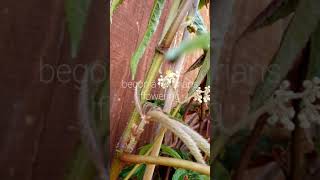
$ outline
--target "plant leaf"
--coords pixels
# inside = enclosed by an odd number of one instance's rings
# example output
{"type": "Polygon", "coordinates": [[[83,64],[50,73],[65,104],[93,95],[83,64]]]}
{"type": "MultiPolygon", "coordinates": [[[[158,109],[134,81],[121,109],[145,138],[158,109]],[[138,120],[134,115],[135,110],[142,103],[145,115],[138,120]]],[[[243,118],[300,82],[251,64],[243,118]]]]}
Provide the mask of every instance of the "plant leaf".
{"type": "Polygon", "coordinates": [[[206,34],[199,35],[194,37],[194,38],[184,41],[177,47],[169,50],[166,54],[166,59],[169,60],[173,60],[180,56],[182,54],[190,52],[197,49],[205,49],[205,50],[209,49],[210,43],[210,34],[208,33],[204,33],[206,34]]]}
{"type": "Polygon", "coordinates": [[[320,19],[320,12],[318,8],[320,7],[320,0],[305,0],[300,2],[297,8],[296,12],[287,29],[285,33],[279,49],[274,58],[272,63],[270,67],[272,68],[276,67],[279,71],[276,74],[276,79],[274,76],[275,72],[273,70],[267,72],[264,81],[257,87],[251,103],[251,110],[255,110],[261,106],[272,94],[273,92],[278,86],[281,81],[287,74],[293,64],[296,57],[301,51],[305,46],[309,39],[311,35],[315,30],[317,26],[320,19]]]}
{"type": "Polygon", "coordinates": [[[178,152],[172,148],[168,146],[164,145],[161,145],[161,151],[162,153],[170,156],[174,158],[181,159],[182,159],[178,152]]]}
{"type": "Polygon", "coordinates": [[[297,7],[299,0],[273,0],[255,19],[244,32],[243,34],[254,31],[259,28],[261,28],[265,26],[270,25],[282,18],[286,17],[295,11],[297,7]]]}
{"type": "Polygon", "coordinates": [[[205,58],[204,62],[199,71],[195,81],[194,82],[192,86],[189,90],[188,94],[191,95],[195,92],[195,91],[200,85],[202,81],[205,77],[209,71],[210,67],[210,53],[208,52],[205,58]]]}
{"type": "Polygon", "coordinates": [[[68,30],[70,35],[71,49],[71,57],[73,58],[77,57],[77,53],[79,48],[81,39],[82,39],[82,35],[84,28],[84,26],[86,22],[88,10],[90,4],[90,0],[66,0],[65,4],[65,8],[67,24],[68,30]]]}
{"type": "Polygon", "coordinates": [[[123,0],[112,0],[110,8],[110,19],[112,19],[113,14],[116,9],[123,3],[123,0]]]}
{"type": "Polygon", "coordinates": [[[206,56],[206,53],[203,53],[193,64],[189,67],[185,73],[187,73],[196,69],[202,65],[206,56]]]}
{"type": "Polygon", "coordinates": [[[146,47],[148,46],[151,39],[153,35],[156,30],[159,23],[160,17],[162,13],[163,8],[165,3],[165,0],[155,0],[154,3],[153,7],[149,20],[148,25],[142,40],[133,55],[130,62],[132,77],[133,80],[135,76],[137,70],[138,64],[145,51],[146,47]]]}
{"type": "Polygon", "coordinates": [[[204,7],[204,6],[208,6],[206,5],[211,1],[209,0],[200,0],[199,2],[198,9],[200,9],[204,7]]]}
{"type": "Polygon", "coordinates": [[[308,71],[307,75],[307,79],[311,79],[316,76],[319,77],[320,77],[320,51],[319,53],[320,45],[320,24],[319,22],[317,29],[313,34],[311,37],[311,43],[310,50],[311,48],[309,63],[308,71]]]}
{"type": "Polygon", "coordinates": [[[177,169],[174,174],[172,178],[172,180],[184,180],[184,177],[187,176],[188,172],[187,170],[183,169],[177,169]]]}

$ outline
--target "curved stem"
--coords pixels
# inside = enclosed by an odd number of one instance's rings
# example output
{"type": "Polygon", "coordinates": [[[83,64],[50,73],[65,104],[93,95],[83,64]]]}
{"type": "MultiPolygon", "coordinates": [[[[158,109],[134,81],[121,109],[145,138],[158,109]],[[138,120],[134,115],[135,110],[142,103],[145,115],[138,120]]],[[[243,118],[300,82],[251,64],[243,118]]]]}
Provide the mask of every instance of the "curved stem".
{"type": "Polygon", "coordinates": [[[141,164],[141,163],[146,164],[154,164],[166,166],[179,168],[191,170],[196,172],[210,176],[210,166],[205,165],[197,163],[190,161],[179,159],[164,157],[145,156],[141,155],[134,155],[126,153],[124,153],[120,156],[120,160],[123,161],[132,163],[136,163],[141,164]]]}

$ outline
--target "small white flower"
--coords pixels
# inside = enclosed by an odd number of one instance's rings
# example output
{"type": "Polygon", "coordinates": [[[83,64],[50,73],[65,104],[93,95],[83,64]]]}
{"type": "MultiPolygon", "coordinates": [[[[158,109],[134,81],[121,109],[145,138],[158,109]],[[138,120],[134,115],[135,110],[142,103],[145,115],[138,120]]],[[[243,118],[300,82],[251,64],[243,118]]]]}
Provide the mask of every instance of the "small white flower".
{"type": "Polygon", "coordinates": [[[210,101],[210,86],[207,86],[203,92],[200,87],[198,87],[194,95],[195,100],[199,102],[200,103],[204,102],[206,103],[210,101]]]}
{"type": "Polygon", "coordinates": [[[159,78],[158,79],[158,83],[157,83],[161,88],[166,89],[171,86],[177,81],[178,77],[179,76],[175,73],[170,71],[168,72],[167,72],[165,77],[162,75],[161,74],[159,78]]]}
{"type": "Polygon", "coordinates": [[[194,97],[196,102],[197,101],[200,103],[202,103],[202,91],[200,87],[198,87],[196,91],[194,97]]]}

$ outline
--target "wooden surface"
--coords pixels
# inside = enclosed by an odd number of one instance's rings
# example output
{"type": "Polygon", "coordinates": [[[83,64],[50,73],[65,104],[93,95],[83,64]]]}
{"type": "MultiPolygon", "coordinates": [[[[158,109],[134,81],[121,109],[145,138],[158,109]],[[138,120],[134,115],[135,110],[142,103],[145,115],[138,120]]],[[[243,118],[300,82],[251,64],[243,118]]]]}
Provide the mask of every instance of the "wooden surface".
{"type": "MultiPolygon", "coordinates": [[[[110,115],[110,144],[111,152],[114,152],[117,143],[126,125],[134,106],[133,95],[134,90],[133,85],[136,81],[143,80],[151,62],[155,48],[162,32],[163,26],[169,10],[170,5],[172,1],[170,0],[166,4],[157,30],[151,42],[144,55],[141,59],[138,67],[136,80],[131,80],[130,67],[130,60],[132,55],[142,38],[147,25],[149,16],[153,5],[153,1],[144,1],[143,3],[139,1],[124,1],[123,3],[115,13],[112,21],[110,34],[111,42],[110,40],[111,49],[110,53],[111,63],[110,73],[111,77],[110,88],[110,102],[111,106],[110,115]]],[[[180,78],[185,87],[181,87],[181,97],[187,92],[193,81],[196,76],[197,71],[196,70],[180,78]]],[[[141,139],[140,144],[144,144],[150,141],[154,134],[155,128],[153,124],[147,126],[146,130],[143,134],[141,139]]],[[[187,55],[183,73],[200,55],[200,51],[199,52],[187,55]]],[[[209,8],[204,8],[201,12],[209,28],[209,8]]],[[[161,69],[163,72],[173,64],[165,62],[161,69]]],[[[176,37],[176,45],[182,36],[182,30],[181,28],[176,37]]],[[[153,90],[153,95],[158,95],[162,93],[156,86],[153,90]]]]}
{"type": "Polygon", "coordinates": [[[74,76],[68,75],[59,80],[56,76],[50,81],[52,71],[47,66],[56,68],[65,64],[73,69],[77,65],[84,65],[97,60],[106,58],[108,50],[107,45],[108,39],[106,25],[107,14],[106,9],[106,1],[92,1],[88,19],[88,25],[84,34],[79,57],[72,62],[70,58],[69,37],[66,28],[66,22],[64,16],[64,0],[36,0],[22,1],[0,0],[0,50],[1,64],[0,68],[1,96],[0,107],[1,111],[0,132],[0,180],[54,180],[63,179],[68,164],[72,157],[80,138],[77,117],[78,81],[82,78],[79,74],[74,76]],[[48,81],[41,80],[41,72],[48,81]],[[40,69],[43,64],[48,64],[45,69],[40,69]],[[70,78],[70,82],[62,81],[70,78]]]}

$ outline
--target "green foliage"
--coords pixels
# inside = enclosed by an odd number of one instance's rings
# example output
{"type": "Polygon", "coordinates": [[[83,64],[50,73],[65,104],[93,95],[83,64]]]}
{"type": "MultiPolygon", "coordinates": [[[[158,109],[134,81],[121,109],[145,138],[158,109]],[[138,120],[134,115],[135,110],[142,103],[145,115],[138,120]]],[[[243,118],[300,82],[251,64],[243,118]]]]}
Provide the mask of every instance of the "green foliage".
{"type": "Polygon", "coordinates": [[[166,54],[166,59],[169,60],[173,60],[182,55],[188,53],[197,49],[202,49],[206,50],[209,49],[210,43],[210,34],[208,33],[203,33],[205,34],[198,35],[191,39],[184,41],[177,47],[169,50],[166,54]]]}
{"type": "MultiPolygon", "coordinates": [[[[138,167],[138,168],[135,172],[131,177],[132,178],[137,178],[138,180],[142,180],[143,178],[146,166],[147,165],[143,164],[142,165],[138,167]]],[[[132,169],[133,169],[134,165],[130,165],[132,166],[128,166],[123,169],[119,175],[120,179],[124,179],[126,176],[127,178],[127,176],[132,169]]]]}
{"type": "Polygon", "coordinates": [[[138,64],[145,51],[146,47],[147,48],[152,37],[157,28],[162,12],[165,2],[165,0],[155,0],[154,3],[153,7],[149,20],[148,25],[142,40],[133,55],[131,59],[130,63],[132,78],[133,80],[135,76],[137,70],[138,64]]]}
{"type": "Polygon", "coordinates": [[[188,94],[190,95],[193,94],[200,85],[203,80],[207,75],[209,71],[210,67],[210,55],[209,51],[206,55],[204,62],[201,67],[199,71],[195,81],[194,82],[192,86],[189,90],[188,94]]]}
{"type": "Polygon", "coordinates": [[[173,157],[173,158],[182,159],[178,152],[172,148],[168,146],[164,145],[161,145],[161,150],[162,154],[163,154],[173,157]]]}
{"type": "Polygon", "coordinates": [[[172,180],[184,180],[186,176],[187,177],[189,178],[187,179],[196,180],[210,180],[210,177],[208,176],[199,174],[199,173],[188,170],[182,169],[177,169],[174,174],[172,178],[172,180]]]}
{"type": "Polygon", "coordinates": [[[317,26],[320,19],[320,12],[318,9],[320,6],[320,0],[305,0],[300,2],[298,6],[294,16],[289,25],[284,35],[280,48],[274,57],[272,62],[271,67],[277,67],[278,72],[268,71],[262,84],[257,87],[251,103],[251,110],[254,110],[258,108],[269,98],[280,83],[284,79],[294,62],[298,55],[306,45],[311,35],[315,30],[317,26]]]}
{"type": "Polygon", "coordinates": [[[71,57],[74,58],[77,56],[77,53],[80,46],[80,42],[82,38],[82,35],[86,21],[88,12],[88,9],[90,5],[90,0],[66,0],[65,5],[65,14],[66,12],[67,25],[70,36],[71,50],[71,57]]]}
{"type": "Polygon", "coordinates": [[[200,9],[207,5],[210,1],[211,0],[200,0],[199,2],[198,9],[200,9]]]}

